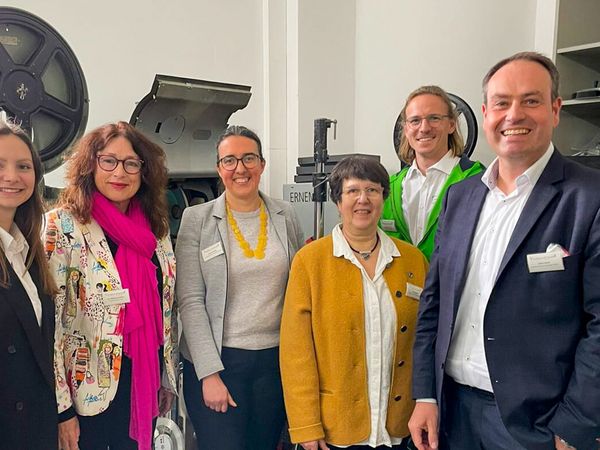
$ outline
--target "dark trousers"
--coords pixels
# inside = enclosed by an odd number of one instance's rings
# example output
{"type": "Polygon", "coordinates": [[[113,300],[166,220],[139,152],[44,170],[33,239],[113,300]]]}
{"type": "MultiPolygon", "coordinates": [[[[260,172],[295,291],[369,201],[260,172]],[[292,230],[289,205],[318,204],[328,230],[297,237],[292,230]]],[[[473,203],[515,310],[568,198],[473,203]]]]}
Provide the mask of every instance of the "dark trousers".
{"type": "MultiPolygon", "coordinates": [[[[131,358],[123,356],[118,388],[114,399],[105,411],[95,416],[78,416],[80,429],[79,450],[138,450],[137,442],[129,437],[129,428],[131,413],[131,382],[132,378],[131,367],[131,358]]],[[[156,424],[156,419],[154,419],[152,428],[154,431],[156,424]]],[[[161,367],[163,367],[161,354],[159,358],[161,367]]]]}
{"type": "Polygon", "coordinates": [[[189,361],[185,360],[183,373],[184,395],[187,411],[196,432],[198,450],[272,450],[276,448],[281,434],[285,417],[279,365],[279,347],[262,350],[247,350],[228,348],[223,348],[221,355],[224,369],[220,374],[221,378],[238,406],[228,408],[226,413],[215,412],[205,406],[202,394],[202,385],[195,374],[194,367],[189,361]]]}
{"type": "Polygon", "coordinates": [[[450,377],[446,377],[444,384],[444,410],[442,416],[442,427],[448,449],[453,450],[525,450],[508,432],[502,420],[493,394],[482,390],[456,383],[450,377]]]}
{"type": "Polygon", "coordinates": [[[355,445],[348,447],[342,447],[344,448],[334,446],[328,443],[329,450],[389,450],[403,450],[407,449],[408,437],[402,441],[401,444],[391,446],[393,447],[384,446],[372,447],[365,445],[355,445]]]}
{"type": "Polygon", "coordinates": [[[129,437],[129,433],[131,394],[131,360],[125,356],[122,360],[121,372],[117,391],[114,399],[105,411],[95,416],[78,416],[80,432],[79,446],[80,450],[122,450],[137,450],[137,443],[129,437]]]}

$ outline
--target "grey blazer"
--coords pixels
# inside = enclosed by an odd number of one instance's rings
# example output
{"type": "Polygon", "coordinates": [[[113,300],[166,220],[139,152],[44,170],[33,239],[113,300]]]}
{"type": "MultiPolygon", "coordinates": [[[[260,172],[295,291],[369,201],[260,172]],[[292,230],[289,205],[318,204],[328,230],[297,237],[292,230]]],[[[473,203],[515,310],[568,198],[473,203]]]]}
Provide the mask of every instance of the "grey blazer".
{"type": "MultiPolygon", "coordinates": [[[[194,364],[198,380],[224,369],[220,356],[222,344],[224,315],[227,298],[228,276],[228,261],[227,222],[225,204],[225,194],[210,202],[186,208],[183,214],[176,245],[177,275],[176,289],[182,326],[180,349],[183,356],[194,364]]],[[[260,193],[277,236],[285,249],[290,264],[297,250],[302,246],[304,239],[299,220],[295,212],[287,202],[270,198],[260,193]]]]}

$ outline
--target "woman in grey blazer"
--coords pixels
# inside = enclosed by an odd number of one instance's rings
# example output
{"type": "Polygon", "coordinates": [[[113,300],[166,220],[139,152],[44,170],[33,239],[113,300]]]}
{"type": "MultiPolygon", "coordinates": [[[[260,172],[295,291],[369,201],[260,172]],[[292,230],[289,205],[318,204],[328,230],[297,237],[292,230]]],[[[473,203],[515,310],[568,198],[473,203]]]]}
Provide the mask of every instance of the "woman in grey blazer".
{"type": "Polygon", "coordinates": [[[230,126],[217,142],[217,169],[226,191],[214,201],[188,208],[184,212],[178,236],[176,251],[178,269],[177,292],[183,329],[181,352],[184,358],[184,395],[188,412],[195,428],[199,449],[266,450],[276,448],[284,421],[284,409],[278,358],[280,320],[291,260],[304,241],[297,216],[288,203],[269,198],[258,190],[261,175],[265,166],[260,140],[254,132],[242,126],[230,126]]]}

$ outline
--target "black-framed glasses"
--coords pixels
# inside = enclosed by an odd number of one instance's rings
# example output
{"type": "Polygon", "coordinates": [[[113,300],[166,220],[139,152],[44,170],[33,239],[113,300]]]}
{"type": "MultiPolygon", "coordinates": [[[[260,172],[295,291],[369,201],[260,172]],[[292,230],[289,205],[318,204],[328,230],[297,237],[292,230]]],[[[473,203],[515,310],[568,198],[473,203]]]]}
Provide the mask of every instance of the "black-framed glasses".
{"type": "Polygon", "coordinates": [[[114,171],[119,163],[121,163],[125,172],[132,175],[140,172],[143,166],[144,161],[140,159],[134,158],[119,159],[113,156],[109,155],[98,155],[97,158],[98,166],[102,169],[108,172],[114,171]]]}
{"type": "Polygon", "coordinates": [[[416,129],[420,127],[423,121],[426,120],[429,125],[434,128],[439,126],[443,119],[452,117],[449,115],[431,114],[424,117],[415,116],[406,119],[402,122],[412,129],[416,129]]]}
{"type": "Polygon", "coordinates": [[[218,165],[219,163],[223,169],[230,171],[235,171],[240,161],[246,169],[252,169],[256,167],[262,159],[258,154],[254,153],[244,153],[240,159],[232,155],[225,156],[217,161],[218,165]]]}

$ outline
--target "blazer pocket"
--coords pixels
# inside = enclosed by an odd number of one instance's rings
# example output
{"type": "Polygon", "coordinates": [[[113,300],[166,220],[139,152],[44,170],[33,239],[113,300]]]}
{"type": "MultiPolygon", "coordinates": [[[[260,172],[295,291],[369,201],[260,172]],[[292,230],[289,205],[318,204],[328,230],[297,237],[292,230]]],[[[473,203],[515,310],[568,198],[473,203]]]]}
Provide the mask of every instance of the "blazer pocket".
{"type": "Polygon", "coordinates": [[[581,267],[581,253],[578,253],[563,257],[562,262],[563,262],[564,270],[560,270],[535,273],[531,275],[537,275],[543,279],[549,282],[553,282],[564,279],[571,281],[577,278],[573,277],[577,277],[580,271],[581,267]]]}

